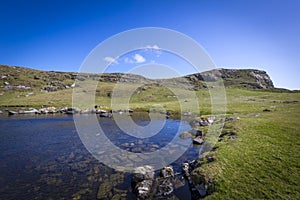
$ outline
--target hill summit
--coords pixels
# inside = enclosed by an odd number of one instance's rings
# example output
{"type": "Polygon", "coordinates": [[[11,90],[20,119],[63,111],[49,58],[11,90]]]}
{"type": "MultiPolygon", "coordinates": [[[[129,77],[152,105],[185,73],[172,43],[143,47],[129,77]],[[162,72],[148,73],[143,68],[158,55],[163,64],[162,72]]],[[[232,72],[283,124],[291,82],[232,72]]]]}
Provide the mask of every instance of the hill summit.
{"type": "Polygon", "coordinates": [[[98,80],[101,82],[123,82],[149,84],[156,82],[179,82],[183,79],[188,81],[190,85],[197,89],[206,88],[205,82],[211,82],[219,80],[221,78],[223,81],[225,86],[236,86],[254,89],[273,89],[274,87],[273,83],[269,75],[264,71],[253,69],[216,69],[208,71],[170,79],[166,79],[152,80],[139,75],[119,73],[106,73],[102,74],[82,73],[67,72],[45,71],[37,70],[21,67],[2,65],[0,65],[0,90],[4,91],[11,90],[38,90],[48,92],[54,92],[60,90],[68,89],[72,87],[75,79],[82,81],[87,79],[98,80]]]}

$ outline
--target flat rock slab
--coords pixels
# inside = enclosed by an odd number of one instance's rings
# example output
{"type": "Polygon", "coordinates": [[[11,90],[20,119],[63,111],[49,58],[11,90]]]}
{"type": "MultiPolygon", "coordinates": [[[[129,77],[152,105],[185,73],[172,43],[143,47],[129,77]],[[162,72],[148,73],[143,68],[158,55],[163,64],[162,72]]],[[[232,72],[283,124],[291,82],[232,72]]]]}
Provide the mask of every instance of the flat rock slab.
{"type": "Polygon", "coordinates": [[[193,143],[196,144],[203,144],[204,142],[204,140],[202,138],[198,137],[197,137],[193,139],[193,143]]]}

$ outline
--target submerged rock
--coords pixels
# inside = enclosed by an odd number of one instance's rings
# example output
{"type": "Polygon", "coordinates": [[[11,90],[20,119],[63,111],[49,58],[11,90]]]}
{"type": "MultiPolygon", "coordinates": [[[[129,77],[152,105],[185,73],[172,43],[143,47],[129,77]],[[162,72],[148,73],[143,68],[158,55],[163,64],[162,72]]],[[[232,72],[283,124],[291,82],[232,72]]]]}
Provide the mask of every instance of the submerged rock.
{"type": "Polygon", "coordinates": [[[166,166],[168,167],[163,167],[161,170],[160,175],[161,177],[159,182],[158,180],[158,191],[157,196],[166,196],[171,194],[174,190],[173,183],[174,175],[174,171],[172,166],[166,166]]]}
{"type": "Polygon", "coordinates": [[[194,136],[188,131],[182,133],[178,136],[182,139],[192,138],[194,136]]]}
{"type": "Polygon", "coordinates": [[[208,184],[202,183],[195,186],[195,187],[199,193],[201,197],[205,197],[207,194],[208,184]]]}
{"type": "Polygon", "coordinates": [[[99,187],[97,195],[97,199],[111,199],[115,198],[119,196],[119,197],[121,196],[125,198],[127,193],[128,192],[124,190],[120,190],[116,189],[116,186],[124,182],[124,173],[114,173],[116,174],[112,174],[108,175],[109,174],[104,175],[104,176],[99,187]]]}
{"type": "Polygon", "coordinates": [[[163,183],[159,185],[158,190],[158,196],[163,195],[161,196],[166,196],[171,194],[173,191],[174,190],[173,185],[170,179],[166,179],[162,182],[163,183]]]}

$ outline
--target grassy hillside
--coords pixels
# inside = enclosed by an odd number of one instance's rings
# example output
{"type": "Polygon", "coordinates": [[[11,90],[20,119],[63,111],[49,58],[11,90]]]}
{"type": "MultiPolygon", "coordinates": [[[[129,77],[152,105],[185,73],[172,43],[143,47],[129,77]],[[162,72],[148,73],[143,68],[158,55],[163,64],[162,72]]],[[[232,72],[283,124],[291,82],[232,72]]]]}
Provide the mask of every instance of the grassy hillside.
{"type": "MultiPolygon", "coordinates": [[[[109,108],[111,97],[114,91],[115,84],[122,85],[125,93],[131,88],[139,90],[131,98],[132,108],[143,110],[148,109],[154,103],[161,103],[165,108],[175,112],[178,111],[178,105],[177,98],[171,98],[175,96],[174,91],[184,95],[178,98],[189,102],[189,98],[195,91],[200,100],[200,105],[203,112],[209,113],[210,99],[208,87],[210,83],[216,79],[216,77],[223,78],[224,84],[230,92],[230,86],[236,89],[240,88],[253,89],[274,89],[272,81],[264,71],[252,70],[233,70],[221,69],[187,76],[183,78],[177,78],[153,81],[140,76],[127,74],[102,74],[101,76],[96,74],[79,74],[68,72],[50,72],[35,70],[27,68],[0,65],[0,108],[5,109],[9,109],[13,107],[33,107],[38,108],[42,106],[52,106],[59,107],[72,105],[72,96],[73,92],[72,88],[76,87],[76,93],[80,92],[83,95],[95,95],[95,104],[101,105],[109,108]],[[96,89],[86,89],[87,84],[98,86],[96,89]]],[[[192,108],[186,107],[188,110],[195,110],[192,108]]],[[[244,92],[249,90],[240,90],[244,92]]]]}

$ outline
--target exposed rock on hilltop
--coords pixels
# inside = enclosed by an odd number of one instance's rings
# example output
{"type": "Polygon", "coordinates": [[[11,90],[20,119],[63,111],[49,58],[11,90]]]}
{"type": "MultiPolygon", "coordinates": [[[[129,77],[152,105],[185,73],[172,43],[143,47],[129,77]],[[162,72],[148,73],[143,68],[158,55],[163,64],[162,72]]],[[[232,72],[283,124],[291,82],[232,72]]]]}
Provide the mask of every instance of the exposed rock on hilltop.
{"type": "Polygon", "coordinates": [[[98,76],[99,80],[99,81],[106,82],[124,82],[137,83],[141,83],[145,84],[153,82],[151,80],[139,75],[132,74],[116,73],[105,73],[98,76]]]}
{"type": "Polygon", "coordinates": [[[211,82],[219,80],[222,78],[225,86],[237,85],[241,85],[248,88],[259,89],[270,89],[274,88],[273,82],[272,81],[268,74],[264,71],[252,69],[215,69],[217,70],[213,70],[201,73],[194,74],[186,76],[185,77],[192,82],[196,83],[200,81],[204,81],[211,82]]]}

